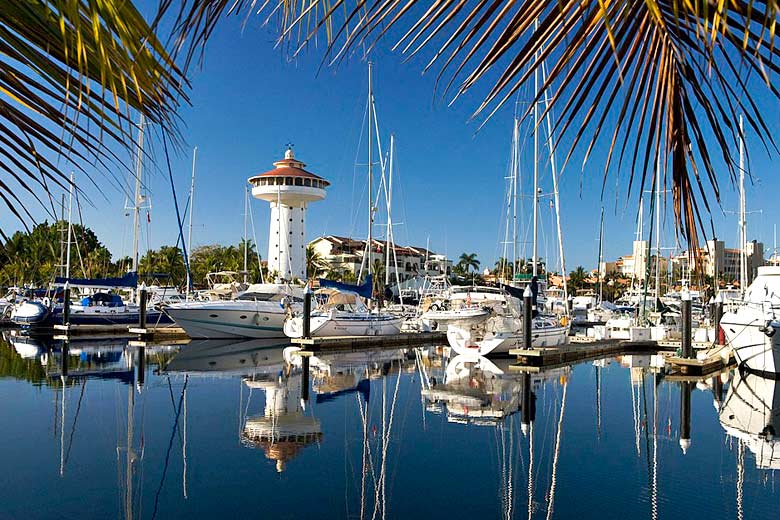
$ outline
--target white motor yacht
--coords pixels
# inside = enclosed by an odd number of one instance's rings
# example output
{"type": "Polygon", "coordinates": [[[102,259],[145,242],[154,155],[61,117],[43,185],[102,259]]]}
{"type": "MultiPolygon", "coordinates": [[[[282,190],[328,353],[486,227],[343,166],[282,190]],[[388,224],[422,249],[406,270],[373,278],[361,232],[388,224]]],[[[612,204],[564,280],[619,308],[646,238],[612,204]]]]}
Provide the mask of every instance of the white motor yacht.
{"type": "Polygon", "coordinates": [[[758,275],[746,291],[743,302],[734,309],[724,314],[721,320],[721,325],[728,343],[732,348],[738,364],[759,373],[777,374],[780,370],[780,335],[776,334],[780,326],[780,267],[764,266],[758,268],[758,275]]]}
{"type": "Polygon", "coordinates": [[[233,300],[193,301],[168,305],[165,310],[173,319],[192,338],[275,338],[284,337],[283,325],[289,308],[294,311],[302,308],[302,288],[281,284],[253,284],[233,300]]]}

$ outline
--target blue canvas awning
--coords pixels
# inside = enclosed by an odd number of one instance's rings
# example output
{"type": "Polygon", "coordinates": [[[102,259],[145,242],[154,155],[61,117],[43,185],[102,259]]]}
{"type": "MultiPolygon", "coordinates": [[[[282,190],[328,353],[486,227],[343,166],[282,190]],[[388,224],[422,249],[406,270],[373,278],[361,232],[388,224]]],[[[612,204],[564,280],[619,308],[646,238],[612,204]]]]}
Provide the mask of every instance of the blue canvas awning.
{"type": "Polygon", "coordinates": [[[138,285],[138,276],[137,272],[128,272],[122,277],[88,279],[57,277],[55,279],[55,285],[63,286],[67,281],[71,287],[115,288],[136,288],[138,285]]]}
{"type": "Polygon", "coordinates": [[[368,275],[365,282],[361,285],[355,285],[324,279],[319,279],[320,288],[332,288],[340,291],[351,292],[355,293],[362,297],[370,299],[373,293],[372,288],[372,275],[368,275]]]}

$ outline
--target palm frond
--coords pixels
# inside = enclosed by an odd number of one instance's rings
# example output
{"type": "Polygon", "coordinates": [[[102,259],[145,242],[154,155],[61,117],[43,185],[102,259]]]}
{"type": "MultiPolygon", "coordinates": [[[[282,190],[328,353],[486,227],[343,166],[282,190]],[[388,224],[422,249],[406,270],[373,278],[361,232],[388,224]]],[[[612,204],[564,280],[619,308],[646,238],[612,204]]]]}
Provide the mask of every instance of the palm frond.
{"type": "Polygon", "coordinates": [[[186,99],[187,80],[133,3],[125,1],[53,0],[16,0],[0,5],[0,175],[14,182],[0,182],[0,197],[18,217],[25,213],[32,220],[28,209],[17,195],[18,190],[26,191],[43,204],[48,195],[50,216],[56,214],[50,196],[55,189],[68,189],[67,169],[81,170],[89,178],[95,170],[110,173],[127,166],[120,149],[132,149],[135,115],[142,112],[149,122],[176,136],[177,128],[176,110],[186,99]]]}
{"type": "Polygon", "coordinates": [[[293,55],[310,45],[324,27],[327,44],[323,62],[336,64],[354,49],[371,49],[379,39],[392,34],[391,46],[410,58],[427,50],[432,53],[424,70],[440,63],[439,78],[445,82],[443,93],[454,100],[479,83],[487,83],[487,93],[473,116],[486,120],[532,80],[535,73],[547,71],[535,101],[551,96],[546,112],[554,117],[555,143],[567,143],[565,164],[579,151],[584,151],[583,172],[594,148],[600,143],[608,144],[602,175],[621,174],[629,176],[628,191],[654,184],[654,176],[648,174],[660,159],[664,187],[671,185],[677,228],[691,245],[697,243],[699,232],[705,230],[702,213],[710,210],[707,194],[720,204],[720,182],[736,178],[737,120],[740,115],[769,150],[776,149],[761,99],[761,89],[777,99],[780,51],[775,40],[780,6],[777,0],[731,0],[723,3],[710,0],[440,0],[420,3],[415,0],[268,0],[258,6],[255,1],[195,0],[189,9],[180,10],[178,30],[179,43],[191,38],[196,47],[206,42],[216,20],[229,13],[271,13],[278,24],[279,44],[296,39],[293,55]],[[726,171],[718,171],[716,156],[725,164],[726,171]]]}

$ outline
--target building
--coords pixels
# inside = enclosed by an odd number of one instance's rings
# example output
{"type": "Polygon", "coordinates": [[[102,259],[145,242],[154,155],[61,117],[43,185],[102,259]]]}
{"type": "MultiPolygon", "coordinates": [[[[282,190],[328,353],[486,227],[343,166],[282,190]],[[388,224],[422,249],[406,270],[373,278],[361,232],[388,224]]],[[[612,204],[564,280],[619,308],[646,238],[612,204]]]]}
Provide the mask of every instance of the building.
{"type": "MultiPolygon", "coordinates": [[[[726,248],[724,242],[716,239],[707,240],[706,247],[699,248],[698,260],[694,258],[694,269],[698,268],[707,276],[727,281],[740,280],[740,261],[741,253],[740,249],[734,249],[726,248]],[[697,260],[700,265],[696,264],[697,260]]],[[[763,243],[753,240],[746,244],[747,267],[748,277],[747,283],[749,284],[757,273],[757,268],[765,264],[763,243]]],[[[683,271],[688,272],[688,252],[685,252],[675,258],[683,271]]]]}
{"type": "MultiPolygon", "coordinates": [[[[373,266],[378,260],[384,270],[387,260],[385,254],[390,253],[390,275],[393,283],[396,279],[395,262],[398,266],[398,279],[403,282],[418,276],[425,276],[450,275],[452,270],[452,262],[443,255],[432,252],[424,248],[407,246],[395,246],[394,253],[389,247],[387,241],[373,240],[369,259],[373,266]]],[[[328,270],[335,270],[348,271],[357,276],[360,272],[363,261],[366,250],[366,241],[330,235],[315,239],[310,244],[313,249],[323,260],[328,270]]]]}
{"type": "Polygon", "coordinates": [[[331,184],[324,179],[304,169],[306,165],[295,158],[292,148],[287,148],[283,159],[273,163],[274,169],[247,179],[252,186],[252,195],[256,198],[269,202],[271,209],[269,232],[269,248],[267,257],[269,273],[274,273],[279,280],[306,279],[306,260],[305,251],[306,245],[305,228],[306,212],[308,203],[326,198],[326,189],[331,184]]]}

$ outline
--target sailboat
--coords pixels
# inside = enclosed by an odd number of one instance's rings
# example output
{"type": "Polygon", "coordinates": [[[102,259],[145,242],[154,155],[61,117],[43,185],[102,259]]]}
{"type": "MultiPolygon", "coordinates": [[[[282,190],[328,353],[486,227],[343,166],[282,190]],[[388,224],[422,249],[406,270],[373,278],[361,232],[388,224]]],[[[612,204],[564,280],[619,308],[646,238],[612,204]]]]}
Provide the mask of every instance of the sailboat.
{"type": "MultiPolygon", "coordinates": [[[[503,312],[498,312],[475,324],[469,322],[461,323],[454,321],[447,326],[447,337],[450,345],[457,354],[477,355],[506,354],[512,349],[523,347],[524,328],[530,325],[531,329],[532,347],[548,347],[567,344],[569,329],[556,315],[536,314],[529,325],[524,322],[520,305],[522,294],[516,287],[505,285],[503,288],[506,304],[503,312]]],[[[544,293],[545,283],[539,283],[538,226],[539,178],[538,171],[538,128],[534,132],[533,235],[532,277],[526,281],[533,291],[533,284],[538,284],[533,301],[534,309],[542,309],[543,305],[536,296],[544,293]]],[[[517,117],[513,121],[512,148],[511,200],[516,205],[519,162],[519,121],[517,117]]],[[[516,210],[512,213],[513,241],[515,245],[513,255],[517,258],[516,210]]],[[[557,197],[557,176],[552,160],[555,207],[559,208],[557,197]]],[[[559,252],[565,272],[565,266],[560,229],[560,219],[558,218],[559,252]]],[[[538,106],[534,105],[534,121],[538,121],[538,106]]],[[[552,139],[549,140],[551,154],[554,149],[552,139]]],[[[548,120],[547,131],[551,134],[551,128],[548,120]]],[[[564,296],[566,293],[566,283],[564,278],[564,296]]]]}
{"type": "MultiPolygon", "coordinates": [[[[376,242],[373,238],[374,215],[373,190],[373,165],[374,133],[376,121],[376,114],[372,86],[372,63],[368,62],[368,98],[367,102],[368,130],[368,187],[367,191],[368,207],[368,234],[361,269],[365,264],[367,272],[364,283],[360,285],[347,284],[324,279],[319,279],[320,289],[315,293],[319,305],[312,310],[310,317],[310,332],[312,336],[381,336],[399,334],[405,318],[379,308],[372,309],[373,287],[373,265],[372,256],[376,242]]],[[[290,337],[302,337],[304,316],[298,315],[287,319],[285,323],[285,334],[290,337]]],[[[388,244],[391,248],[392,241],[388,239],[388,244]]],[[[389,239],[393,233],[388,230],[389,239]]],[[[388,229],[393,224],[389,220],[388,229]]]]}
{"type": "MultiPolygon", "coordinates": [[[[138,324],[140,316],[140,306],[136,303],[123,300],[119,295],[106,292],[112,290],[127,290],[134,291],[138,286],[137,268],[138,264],[138,212],[143,198],[140,193],[141,157],[143,150],[143,117],[139,126],[139,155],[136,175],[135,210],[135,231],[133,265],[131,271],[120,277],[99,278],[95,279],[83,278],[71,278],[70,256],[73,239],[72,218],[73,186],[73,178],[71,174],[69,201],[65,273],[65,277],[55,277],[55,287],[79,288],[85,291],[85,297],[75,302],[69,302],[69,316],[66,324],[64,302],[57,302],[52,299],[26,301],[16,306],[11,315],[12,321],[25,328],[40,329],[49,329],[56,325],[93,326],[109,328],[138,324]]],[[[171,324],[171,319],[159,311],[151,308],[147,310],[147,322],[151,324],[171,324]]]]}
{"type": "MultiPolygon", "coordinates": [[[[320,288],[314,295],[319,303],[310,313],[310,333],[312,337],[333,336],[380,336],[398,334],[401,329],[403,318],[387,312],[373,311],[366,306],[362,299],[370,300],[373,288],[373,280],[370,274],[363,285],[358,286],[320,279],[320,288]]],[[[284,332],[289,337],[294,338],[303,337],[303,315],[297,315],[287,319],[284,325],[284,332]]]]}

